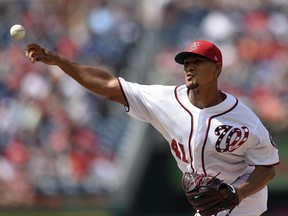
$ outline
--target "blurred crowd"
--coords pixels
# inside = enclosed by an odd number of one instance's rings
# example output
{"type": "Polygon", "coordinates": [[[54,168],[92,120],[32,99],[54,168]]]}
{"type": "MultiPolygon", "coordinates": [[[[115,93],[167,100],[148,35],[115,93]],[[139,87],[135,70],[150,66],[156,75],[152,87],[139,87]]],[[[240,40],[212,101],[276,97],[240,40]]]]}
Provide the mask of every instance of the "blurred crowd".
{"type": "Polygon", "coordinates": [[[220,80],[221,89],[236,94],[258,113],[260,117],[276,131],[287,130],[288,108],[288,60],[288,2],[284,0],[245,0],[241,1],[219,0],[190,1],[182,0],[160,0],[126,1],[84,0],[80,1],[66,0],[42,0],[0,1],[0,49],[0,111],[1,115],[0,128],[0,207],[34,206],[35,196],[46,195],[104,194],[113,191],[117,186],[117,166],[114,162],[127,121],[126,116],[115,113],[108,102],[86,90],[77,83],[55,67],[29,63],[23,53],[28,42],[36,42],[56,51],[71,59],[85,64],[96,65],[106,68],[117,76],[125,76],[123,71],[129,62],[127,56],[140,38],[142,29],[160,31],[159,50],[155,59],[155,68],[161,75],[160,82],[183,84],[181,69],[173,60],[175,53],[185,48],[190,41],[201,38],[214,41],[222,49],[224,57],[224,65],[220,80]],[[26,27],[27,35],[24,41],[11,40],[8,29],[16,22],[26,27]]]}
{"type": "Polygon", "coordinates": [[[115,190],[117,186],[117,165],[114,161],[121,141],[121,136],[127,123],[126,116],[116,115],[108,102],[89,92],[57,68],[29,62],[25,55],[26,45],[31,42],[36,42],[58,52],[67,57],[83,63],[107,68],[112,73],[116,75],[125,67],[125,57],[138,38],[140,29],[139,24],[135,21],[132,6],[124,2],[111,2],[99,0],[84,0],[80,2],[69,0],[58,0],[48,1],[28,0],[26,1],[0,1],[0,10],[1,21],[0,28],[0,111],[1,115],[0,128],[0,206],[10,207],[27,206],[33,206],[37,196],[98,194],[103,195],[115,190]],[[23,24],[26,30],[26,38],[22,41],[16,41],[10,37],[9,30],[12,24],[23,24]]]}

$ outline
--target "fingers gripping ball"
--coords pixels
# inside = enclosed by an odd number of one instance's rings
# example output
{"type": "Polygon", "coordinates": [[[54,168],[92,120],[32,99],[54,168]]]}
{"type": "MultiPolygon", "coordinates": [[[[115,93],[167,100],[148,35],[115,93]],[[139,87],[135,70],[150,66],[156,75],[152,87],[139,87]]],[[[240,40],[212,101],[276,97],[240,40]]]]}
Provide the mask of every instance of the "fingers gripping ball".
{"type": "Polygon", "coordinates": [[[216,215],[218,212],[229,209],[232,210],[235,206],[239,204],[239,199],[237,193],[235,189],[232,185],[225,183],[221,180],[216,177],[218,176],[210,176],[200,175],[195,173],[191,173],[187,172],[188,173],[184,173],[182,180],[182,186],[188,200],[195,210],[198,210],[201,216],[205,216],[216,215]]]}
{"type": "Polygon", "coordinates": [[[23,39],[24,38],[26,33],[25,29],[22,25],[16,24],[17,25],[13,25],[10,29],[10,34],[14,39],[19,40],[23,39]]]}

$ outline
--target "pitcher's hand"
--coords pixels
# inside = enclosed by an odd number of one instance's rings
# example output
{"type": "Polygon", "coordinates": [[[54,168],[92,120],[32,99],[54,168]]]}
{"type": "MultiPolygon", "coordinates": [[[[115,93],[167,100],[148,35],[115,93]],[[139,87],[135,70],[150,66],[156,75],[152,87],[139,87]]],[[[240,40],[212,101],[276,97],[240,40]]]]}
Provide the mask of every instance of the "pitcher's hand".
{"type": "Polygon", "coordinates": [[[38,62],[36,61],[42,62],[48,65],[55,65],[59,59],[59,55],[46,48],[44,48],[37,44],[33,43],[28,45],[27,44],[27,48],[25,52],[26,56],[27,57],[28,57],[31,62],[38,62]]]}

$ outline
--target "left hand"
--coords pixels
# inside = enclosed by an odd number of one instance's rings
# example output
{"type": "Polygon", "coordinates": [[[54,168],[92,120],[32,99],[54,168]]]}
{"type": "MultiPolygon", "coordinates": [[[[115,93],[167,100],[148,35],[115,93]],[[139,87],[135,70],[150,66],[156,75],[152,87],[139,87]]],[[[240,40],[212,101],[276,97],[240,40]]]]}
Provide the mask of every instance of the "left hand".
{"type": "Polygon", "coordinates": [[[232,185],[225,183],[219,179],[215,176],[209,176],[201,175],[194,173],[184,173],[182,180],[182,185],[189,202],[195,210],[198,210],[201,216],[205,216],[216,215],[218,212],[229,209],[233,209],[235,206],[239,204],[239,200],[236,189],[232,185]]]}

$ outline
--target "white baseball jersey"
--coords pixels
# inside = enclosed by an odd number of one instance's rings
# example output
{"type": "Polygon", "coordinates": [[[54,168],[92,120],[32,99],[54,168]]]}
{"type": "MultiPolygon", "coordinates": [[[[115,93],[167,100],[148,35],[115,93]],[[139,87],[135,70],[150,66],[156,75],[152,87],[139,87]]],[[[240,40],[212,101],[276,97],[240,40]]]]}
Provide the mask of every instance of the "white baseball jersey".
{"type": "MultiPolygon", "coordinates": [[[[225,96],[225,100],[219,104],[208,108],[200,109],[194,106],[188,99],[188,90],[185,85],[181,86],[142,85],[125,81],[123,78],[119,78],[119,82],[129,105],[126,112],[133,118],[150,123],[160,132],[169,143],[172,154],[176,160],[178,166],[182,172],[190,171],[208,175],[215,175],[219,173],[218,177],[226,182],[236,186],[236,187],[247,179],[253,170],[255,165],[272,166],[279,163],[278,151],[267,130],[260,121],[258,117],[247,107],[232,95],[222,92],[225,96]]],[[[267,186],[260,191],[242,201],[239,206],[234,209],[230,215],[234,216],[251,216],[259,215],[267,210],[267,186]]]]}

